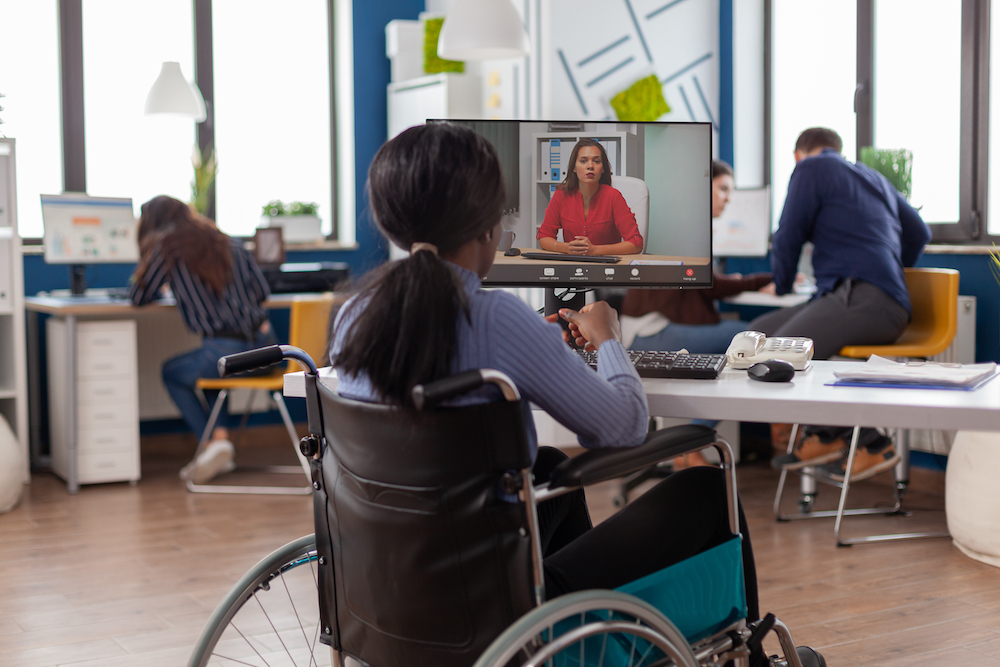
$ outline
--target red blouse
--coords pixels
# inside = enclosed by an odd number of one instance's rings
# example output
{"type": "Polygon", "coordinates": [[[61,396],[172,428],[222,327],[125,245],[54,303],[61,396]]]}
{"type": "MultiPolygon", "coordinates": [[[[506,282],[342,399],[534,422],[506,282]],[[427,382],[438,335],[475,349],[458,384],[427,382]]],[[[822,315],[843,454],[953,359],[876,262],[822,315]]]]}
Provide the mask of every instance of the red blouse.
{"type": "Polygon", "coordinates": [[[578,236],[586,236],[593,245],[608,245],[627,240],[641,251],[644,243],[636,222],[635,216],[619,191],[603,183],[592,198],[586,220],[583,213],[583,197],[579,189],[571,195],[560,189],[555,190],[545,213],[544,220],[537,233],[536,239],[548,237],[555,239],[560,227],[563,231],[563,240],[568,243],[578,236]]]}

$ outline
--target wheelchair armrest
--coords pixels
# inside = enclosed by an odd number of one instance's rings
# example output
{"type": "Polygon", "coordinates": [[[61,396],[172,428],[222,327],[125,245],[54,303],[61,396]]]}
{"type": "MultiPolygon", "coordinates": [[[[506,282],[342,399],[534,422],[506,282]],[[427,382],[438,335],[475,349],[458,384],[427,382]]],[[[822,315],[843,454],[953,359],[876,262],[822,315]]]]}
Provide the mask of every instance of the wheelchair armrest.
{"type": "Polygon", "coordinates": [[[643,444],[635,447],[593,449],[563,462],[552,471],[548,489],[563,487],[579,487],[613,479],[644,469],[661,461],[670,459],[715,443],[718,439],[715,431],[707,426],[687,424],[659,430],[649,434],[643,444]]]}

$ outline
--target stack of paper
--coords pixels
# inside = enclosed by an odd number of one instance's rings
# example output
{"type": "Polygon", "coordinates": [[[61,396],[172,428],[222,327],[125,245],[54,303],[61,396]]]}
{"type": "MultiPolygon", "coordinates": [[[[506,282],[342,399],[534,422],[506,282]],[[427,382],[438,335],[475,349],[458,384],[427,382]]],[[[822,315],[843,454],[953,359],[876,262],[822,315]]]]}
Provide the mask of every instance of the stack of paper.
{"type": "Polygon", "coordinates": [[[834,375],[840,380],[835,384],[901,386],[920,386],[954,388],[973,388],[995,375],[997,364],[992,362],[976,364],[954,364],[918,361],[911,361],[903,363],[872,355],[866,363],[853,365],[849,370],[835,371],[834,375]]]}

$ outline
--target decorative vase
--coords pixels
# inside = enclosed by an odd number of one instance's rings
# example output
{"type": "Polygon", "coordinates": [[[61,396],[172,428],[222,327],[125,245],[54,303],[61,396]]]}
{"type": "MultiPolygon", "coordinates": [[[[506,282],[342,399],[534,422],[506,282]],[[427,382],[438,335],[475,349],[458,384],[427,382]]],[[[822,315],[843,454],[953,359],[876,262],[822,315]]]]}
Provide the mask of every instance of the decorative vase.
{"type": "Polygon", "coordinates": [[[16,436],[4,418],[0,415],[0,514],[10,511],[19,503],[24,486],[22,476],[24,465],[23,457],[16,436]]]}
{"type": "Polygon", "coordinates": [[[1000,465],[1000,434],[992,432],[959,431],[955,436],[954,443],[949,454],[946,475],[946,513],[948,529],[956,546],[969,557],[1000,568],[1000,489],[996,482],[996,471],[1000,465]]]}

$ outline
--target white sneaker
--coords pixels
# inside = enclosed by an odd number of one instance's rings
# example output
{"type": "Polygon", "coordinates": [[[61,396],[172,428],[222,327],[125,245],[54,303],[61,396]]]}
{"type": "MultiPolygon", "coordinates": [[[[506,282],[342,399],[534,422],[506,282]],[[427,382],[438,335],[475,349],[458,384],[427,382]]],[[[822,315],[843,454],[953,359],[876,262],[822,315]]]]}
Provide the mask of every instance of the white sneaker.
{"type": "Polygon", "coordinates": [[[235,450],[233,444],[227,440],[217,440],[212,442],[193,460],[180,471],[180,478],[185,481],[189,481],[195,484],[204,484],[220,474],[231,471],[235,468],[234,457],[235,450]]]}

